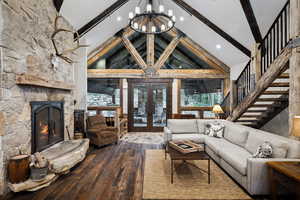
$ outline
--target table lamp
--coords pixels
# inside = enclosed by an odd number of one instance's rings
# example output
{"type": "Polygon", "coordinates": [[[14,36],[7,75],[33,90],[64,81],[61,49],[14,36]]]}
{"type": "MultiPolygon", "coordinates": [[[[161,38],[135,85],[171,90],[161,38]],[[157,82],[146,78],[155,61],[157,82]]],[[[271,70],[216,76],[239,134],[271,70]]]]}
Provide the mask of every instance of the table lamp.
{"type": "Polygon", "coordinates": [[[223,114],[224,112],[219,104],[217,104],[213,106],[213,108],[212,112],[216,114],[218,120],[219,118],[220,120],[220,114],[223,114]]]}
{"type": "Polygon", "coordinates": [[[296,137],[300,138],[300,116],[294,116],[293,121],[292,135],[296,137]]]}

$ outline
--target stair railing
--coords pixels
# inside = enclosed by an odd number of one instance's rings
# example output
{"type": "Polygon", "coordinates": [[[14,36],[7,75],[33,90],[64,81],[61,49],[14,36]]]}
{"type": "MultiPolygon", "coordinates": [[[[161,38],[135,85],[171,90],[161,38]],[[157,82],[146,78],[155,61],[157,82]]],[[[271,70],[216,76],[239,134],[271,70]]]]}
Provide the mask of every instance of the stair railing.
{"type": "Polygon", "coordinates": [[[221,106],[224,112],[224,119],[225,119],[230,116],[230,92],[228,92],[228,93],[224,98],[221,104],[221,106]]]}
{"type": "Polygon", "coordinates": [[[247,64],[244,69],[241,73],[236,82],[237,86],[237,102],[238,104],[242,102],[245,97],[250,93],[251,89],[251,59],[247,64]]]}
{"type": "Polygon", "coordinates": [[[259,48],[260,48],[261,52],[261,75],[263,75],[267,70],[273,62],[280,54],[281,50],[284,49],[289,42],[290,40],[290,3],[288,0],[284,7],[279,14],[270,28],[263,40],[259,48]]]}
{"type": "Polygon", "coordinates": [[[282,50],[286,47],[290,40],[290,1],[288,0],[287,2],[277,17],[259,46],[258,49],[261,53],[260,73],[255,72],[256,68],[251,65],[253,65],[252,60],[249,61],[241,73],[236,82],[237,88],[237,104],[240,104],[248,95],[255,86],[256,81],[254,76],[258,76],[260,77],[267,71],[270,66],[274,61],[280,54],[282,50]],[[252,72],[251,70],[252,66],[253,67],[252,72]]]}

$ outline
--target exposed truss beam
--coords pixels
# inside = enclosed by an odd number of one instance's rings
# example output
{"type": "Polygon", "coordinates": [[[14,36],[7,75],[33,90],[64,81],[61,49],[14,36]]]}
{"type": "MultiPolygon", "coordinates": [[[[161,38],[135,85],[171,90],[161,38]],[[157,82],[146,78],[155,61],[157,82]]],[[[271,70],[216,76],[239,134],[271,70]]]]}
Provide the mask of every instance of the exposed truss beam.
{"type": "Polygon", "coordinates": [[[158,70],[162,67],[173,52],[178,44],[179,44],[180,41],[182,36],[180,35],[179,35],[175,37],[167,47],[163,53],[160,57],[158,61],[155,63],[154,67],[157,71],[158,70]]]}
{"type": "MultiPolygon", "coordinates": [[[[89,22],[78,30],[79,37],[81,37],[92,29],[104,20],[129,1],[130,0],[119,0],[113,4],[101,13],[96,17],[89,22]]],[[[75,39],[77,39],[76,36],[75,39]]]]}
{"type": "Polygon", "coordinates": [[[96,48],[88,55],[89,59],[88,60],[88,65],[92,64],[100,58],[107,53],[112,49],[122,42],[122,39],[120,35],[125,35],[128,37],[129,37],[135,32],[129,27],[125,27],[127,28],[122,29],[118,32],[112,37],[96,48]]]}
{"type": "Polygon", "coordinates": [[[254,13],[251,5],[250,0],[240,0],[241,5],[244,11],[244,13],[246,17],[251,30],[256,42],[257,43],[261,43],[262,39],[263,40],[258,24],[254,13]]]}
{"type": "Polygon", "coordinates": [[[153,34],[147,34],[147,62],[148,66],[153,66],[155,61],[155,35],[153,34]]]}
{"type": "Polygon", "coordinates": [[[193,8],[189,5],[183,0],[171,0],[175,3],[190,14],[197,18],[198,19],[203,23],[205,24],[230,43],[241,51],[246,55],[249,57],[251,57],[251,51],[244,46],[216,25],[213,23],[208,19],[197,11],[197,10],[193,8]]]}
{"type": "MultiPolygon", "coordinates": [[[[153,78],[182,78],[180,79],[187,78],[192,78],[199,79],[203,78],[214,79],[218,78],[222,79],[225,78],[229,78],[228,75],[227,75],[222,72],[218,70],[210,69],[186,70],[186,69],[182,70],[172,69],[169,70],[165,69],[160,69],[156,75],[155,74],[153,78]]],[[[89,69],[88,72],[88,78],[118,78],[116,77],[125,78],[145,78],[145,75],[143,70],[137,69],[89,69]]]]}
{"type": "Polygon", "coordinates": [[[123,35],[122,40],[125,46],[132,56],[138,65],[143,69],[147,68],[147,65],[139,53],[134,46],[126,36],[124,36],[123,35]]]}
{"type": "Polygon", "coordinates": [[[65,0],[53,0],[54,5],[57,11],[58,12],[59,12],[61,8],[64,1],[65,0]]]}

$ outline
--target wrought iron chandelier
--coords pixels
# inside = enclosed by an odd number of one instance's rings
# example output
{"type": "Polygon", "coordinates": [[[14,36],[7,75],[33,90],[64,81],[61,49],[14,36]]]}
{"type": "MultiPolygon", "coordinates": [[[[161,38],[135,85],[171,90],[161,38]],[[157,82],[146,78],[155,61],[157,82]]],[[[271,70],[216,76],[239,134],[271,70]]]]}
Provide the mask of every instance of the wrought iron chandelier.
{"type": "Polygon", "coordinates": [[[137,6],[135,7],[135,11],[129,13],[129,26],[134,30],[137,32],[147,34],[160,34],[166,32],[170,30],[174,27],[176,19],[175,14],[174,16],[173,10],[169,9],[166,14],[164,5],[161,4],[160,0],[157,0],[157,4],[154,4],[153,0],[149,0],[143,1],[147,4],[143,5],[142,4],[142,0],[140,0],[137,6]],[[141,9],[141,6],[143,6],[144,10],[141,9]]]}

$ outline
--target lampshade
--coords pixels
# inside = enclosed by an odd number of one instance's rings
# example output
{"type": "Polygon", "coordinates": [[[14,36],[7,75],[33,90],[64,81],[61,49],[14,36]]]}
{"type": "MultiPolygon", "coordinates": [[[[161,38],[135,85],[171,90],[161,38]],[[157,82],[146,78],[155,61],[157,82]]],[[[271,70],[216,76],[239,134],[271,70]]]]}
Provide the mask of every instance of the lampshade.
{"type": "Polygon", "coordinates": [[[292,134],[297,137],[300,137],[300,116],[294,116],[293,121],[293,127],[292,132],[293,130],[292,134]]]}
{"type": "Polygon", "coordinates": [[[216,114],[220,114],[224,113],[224,112],[221,107],[221,106],[217,104],[213,106],[213,108],[212,112],[216,114]]]}

